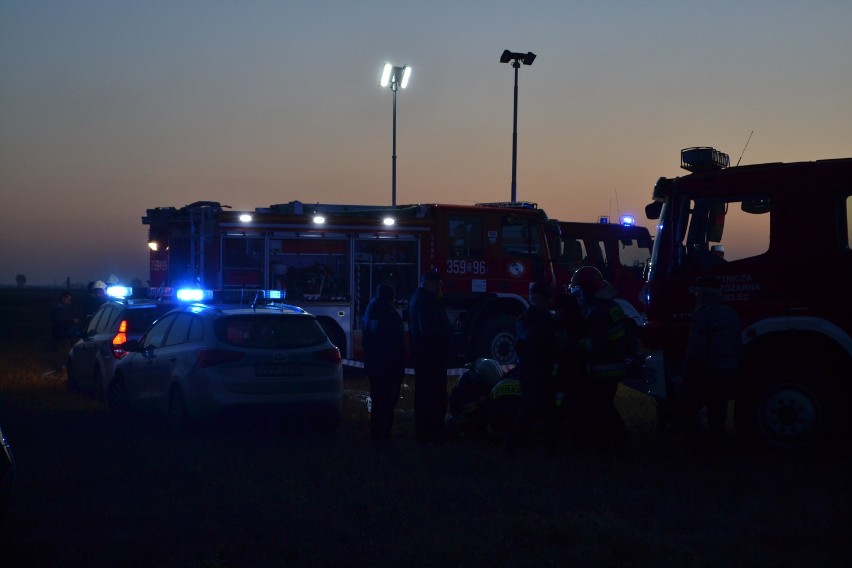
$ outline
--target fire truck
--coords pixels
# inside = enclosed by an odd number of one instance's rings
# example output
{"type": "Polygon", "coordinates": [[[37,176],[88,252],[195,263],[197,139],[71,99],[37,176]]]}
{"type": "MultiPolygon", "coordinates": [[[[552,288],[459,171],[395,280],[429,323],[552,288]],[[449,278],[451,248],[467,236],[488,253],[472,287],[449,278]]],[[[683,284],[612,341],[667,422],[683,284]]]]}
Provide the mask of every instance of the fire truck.
{"type": "Polygon", "coordinates": [[[485,356],[507,364],[515,359],[514,327],[516,318],[526,307],[531,282],[542,281],[555,285],[552,258],[559,255],[558,225],[533,203],[494,203],[464,206],[431,204],[392,206],[309,204],[297,201],[246,211],[233,211],[217,202],[200,201],[180,208],[164,207],[149,209],[141,221],[149,226],[150,286],[176,288],[188,286],[218,290],[227,295],[248,297],[256,290],[283,290],[288,301],[316,315],[346,359],[352,362],[361,360],[360,319],[378,283],[388,283],[396,289],[399,309],[405,318],[407,302],[426,272],[436,272],[444,279],[444,302],[454,327],[454,348],[461,362],[485,356]]]}
{"type": "Polygon", "coordinates": [[[683,149],[680,166],[690,174],[672,179],[660,178],[653,190],[653,202],[646,207],[646,216],[658,223],[646,282],[647,323],[643,331],[643,345],[649,351],[644,366],[647,392],[662,400],[678,402],[690,318],[695,306],[691,291],[697,276],[713,276],[721,281],[724,300],[738,312],[743,324],[744,355],[735,396],[735,423],[738,436],[784,451],[815,447],[848,433],[848,408],[852,387],[852,251],[849,246],[852,239],[852,158],[795,163],[775,163],[730,167],[728,156],[710,147],[683,149]]]}
{"type": "Polygon", "coordinates": [[[647,228],[635,225],[633,216],[623,215],[618,223],[610,223],[608,217],[602,217],[598,223],[558,221],[562,243],[561,254],[553,261],[557,282],[562,292],[567,293],[571,277],[576,270],[583,266],[590,265],[599,269],[607,281],[619,291],[621,297],[629,302],[639,312],[644,312],[644,304],[640,293],[644,285],[646,268],[651,256],[652,238],[647,228]]]}

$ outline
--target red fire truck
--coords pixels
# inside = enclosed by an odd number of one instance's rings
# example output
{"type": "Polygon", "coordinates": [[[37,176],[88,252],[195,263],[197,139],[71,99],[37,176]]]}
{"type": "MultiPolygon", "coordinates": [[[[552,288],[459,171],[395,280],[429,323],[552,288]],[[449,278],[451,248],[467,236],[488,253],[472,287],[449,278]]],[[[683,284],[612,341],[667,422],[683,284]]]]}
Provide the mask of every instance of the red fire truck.
{"type": "Polygon", "coordinates": [[[620,223],[610,223],[606,216],[597,223],[559,221],[562,245],[561,255],[555,259],[554,265],[557,282],[563,292],[567,293],[567,288],[574,271],[583,266],[590,265],[599,269],[607,280],[618,290],[622,298],[630,302],[639,313],[645,310],[640,293],[644,285],[646,268],[651,256],[652,238],[647,228],[634,225],[632,216],[623,216],[620,223]]]}
{"type": "Polygon", "coordinates": [[[360,360],[360,318],[379,282],[394,285],[402,312],[424,273],[436,270],[444,279],[444,301],[455,328],[456,351],[461,361],[485,356],[506,364],[514,360],[514,320],[526,306],[530,284],[536,280],[555,284],[552,258],[559,255],[558,225],[533,203],[498,203],[464,206],[428,204],[387,207],[379,206],[308,204],[297,201],[244,212],[233,211],[217,202],[197,202],[180,208],[170,207],[149,209],[142,223],[149,226],[150,286],[194,286],[247,295],[258,289],[285,290],[287,301],[299,305],[318,317],[346,359],[360,360]]]}
{"type": "Polygon", "coordinates": [[[735,421],[738,435],[784,450],[814,446],[848,431],[848,408],[852,387],[852,249],[852,158],[796,163],[776,163],[730,167],[728,156],[711,148],[690,148],[682,151],[681,167],[692,173],[673,179],[660,178],[653,191],[653,202],[646,207],[646,215],[658,223],[647,280],[647,322],[643,335],[643,346],[650,351],[645,364],[647,391],[659,399],[677,400],[689,323],[695,305],[690,291],[697,276],[715,276],[721,280],[724,300],[738,311],[743,323],[744,356],[735,405],[735,421]]]}

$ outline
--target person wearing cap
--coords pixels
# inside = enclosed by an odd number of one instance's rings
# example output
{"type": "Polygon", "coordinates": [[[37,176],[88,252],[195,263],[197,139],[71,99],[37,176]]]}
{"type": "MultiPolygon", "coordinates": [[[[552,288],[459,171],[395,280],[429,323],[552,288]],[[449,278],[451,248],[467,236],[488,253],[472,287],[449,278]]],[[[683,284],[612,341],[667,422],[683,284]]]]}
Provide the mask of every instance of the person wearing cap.
{"type": "Polygon", "coordinates": [[[718,448],[724,443],[728,401],[736,379],[740,358],[743,348],[741,336],[741,321],[737,312],[723,301],[720,280],[714,277],[699,277],[696,281],[693,290],[697,305],[690,322],[687,350],[684,365],[684,383],[686,404],[685,415],[686,424],[691,444],[698,446],[704,445],[703,426],[698,420],[698,412],[705,406],[711,447],[718,448]]]}
{"type": "Polygon", "coordinates": [[[84,298],[83,304],[85,326],[87,327],[92,318],[102,304],[106,302],[106,284],[99,280],[94,282],[90,282],[87,287],[87,294],[84,298]]]}
{"type": "Polygon", "coordinates": [[[587,373],[578,390],[578,399],[577,403],[579,434],[589,441],[601,446],[609,446],[620,452],[626,449],[627,435],[624,423],[614,404],[619,381],[627,376],[627,358],[635,352],[637,340],[635,329],[619,303],[615,301],[618,295],[616,289],[605,280],[597,267],[587,266],[578,269],[572,276],[570,290],[577,300],[584,323],[582,344],[585,350],[587,361],[587,373]]]}
{"type": "Polygon", "coordinates": [[[529,307],[516,319],[516,350],[518,361],[515,372],[518,379],[521,393],[520,407],[506,438],[506,445],[510,450],[522,446],[527,440],[530,433],[542,420],[546,420],[546,429],[545,435],[551,448],[555,437],[556,390],[552,375],[555,349],[555,337],[550,308],[552,292],[550,286],[543,282],[536,282],[531,285],[529,295],[529,307]]]}
{"type": "Polygon", "coordinates": [[[373,443],[380,444],[390,442],[395,410],[400,394],[401,384],[404,376],[406,351],[402,318],[394,307],[395,291],[392,286],[382,283],[377,286],[376,295],[367,306],[362,321],[364,360],[364,367],[370,382],[370,397],[372,403],[370,417],[370,438],[373,443]]]}
{"type": "Polygon", "coordinates": [[[435,272],[429,272],[422,277],[420,286],[411,297],[409,304],[409,328],[415,377],[415,438],[417,443],[426,444],[439,444],[443,442],[445,420],[448,400],[447,389],[447,370],[451,355],[450,339],[452,326],[441,302],[442,285],[440,276],[435,272]]]}

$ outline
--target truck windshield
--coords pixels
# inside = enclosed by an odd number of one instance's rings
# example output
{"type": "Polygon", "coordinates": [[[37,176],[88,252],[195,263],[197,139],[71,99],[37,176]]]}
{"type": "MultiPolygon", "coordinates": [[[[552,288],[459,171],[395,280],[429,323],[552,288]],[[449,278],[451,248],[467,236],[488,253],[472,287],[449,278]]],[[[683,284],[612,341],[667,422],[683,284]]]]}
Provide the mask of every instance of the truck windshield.
{"type": "Polygon", "coordinates": [[[700,270],[764,254],[769,250],[769,233],[771,210],[771,203],[767,195],[748,195],[734,197],[690,198],[686,196],[672,202],[665,203],[662,210],[649,273],[649,279],[653,278],[655,271],[659,269],[660,251],[665,241],[672,242],[673,257],[671,261],[673,271],[700,270]]]}

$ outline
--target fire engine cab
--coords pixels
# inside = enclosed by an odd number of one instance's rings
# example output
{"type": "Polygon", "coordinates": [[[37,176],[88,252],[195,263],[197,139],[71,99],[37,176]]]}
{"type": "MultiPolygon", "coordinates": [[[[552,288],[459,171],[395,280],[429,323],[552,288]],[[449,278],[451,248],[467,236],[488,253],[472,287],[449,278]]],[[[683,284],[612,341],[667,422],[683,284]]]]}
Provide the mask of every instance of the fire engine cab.
{"type": "Polygon", "coordinates": [[[653,191],[653,202],[645,208],[648,218],[658,220],[646,289],[647,323],[643,331],[643,346],[650,351],[645,363],[646,391],[661,400],[678,401],[690,317],[695,307],[690,291],[698,276],[716,276],[722,283],[723,299],[738,311],[743,323],[742,337],[745,349],[735,403],[735,421],[738,435],[784,450],[814,446],[848,430],[849,404],[852,382],[852,249],[852,158],[796,163],[775,163],[730,167],[728,155],[703,147],[682,150],[681,166],[691,174],[673,179],[660,178],[653,191]]]}
{"type": "Polygon", "coordinates": [[[296,304],[317,316],[346,359],[361,359],[360,319],[378,283],[390,283],[396,290],[399,308],[406,318],[406,303],[419,284],[421,275],[434,270],[444,278],[444,301],[455,330],[455,348],[461,361],[485,356],[506,364],[515,360],[514,320],[526,307],[531,283],[540,280],[555,285],[552,257],[559,254],[558,225],[533,203],[495,203],[465,206],[430,204],[392,206],[306,204],[296,201],[248,211],[233,211],[217,202],[197,202],[180,208],[170,207],[149,209],[141,221],[149,226],[150,286],[189,286],[216,289],[233,295],[250,294],[256,289],[284,290],[288,303],[296,304]]]}

